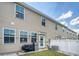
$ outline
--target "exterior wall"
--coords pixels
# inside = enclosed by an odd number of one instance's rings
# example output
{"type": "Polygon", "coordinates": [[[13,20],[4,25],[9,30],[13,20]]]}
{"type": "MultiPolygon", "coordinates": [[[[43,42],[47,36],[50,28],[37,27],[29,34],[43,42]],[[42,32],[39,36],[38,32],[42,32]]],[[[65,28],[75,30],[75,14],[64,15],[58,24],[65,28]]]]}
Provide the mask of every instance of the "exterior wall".
{"type": "MultiPolygon", "coordinates": [[[[6,3],[4,2],[3,4],[1,1],[0,6],[0,53],[11,52],[20,51],[21,50],[21,46],[24,44],[32,44],[31,41],[31,37],[29,37],[28,42],[26,43],[21,44],[20,41],[19,36],[19,32],[22,30],[24,30],[28,32],[30,36],[30,33],[32,32],[36,32],[38,34],[37,37],[37,41],[36,45],[38,46],[39,40],[39,34],[40,32],[44,32],[45,33],[46,41],[46,47],[44,48],[47,48],[48,42],[51,38],[51,40],[55,39],[56,35],[61,35],[63,37],[67,37],[67,35],[65,31],[63,34],[62,27],[61,25],[57,25],[57,28],[59,29],[55,30],[55,25],[57,24],[52,21],[48,19],[46,19],[46,25],[44,28],[41,24],[41,15],[38,14],[32,11],[27,8],[25,8],[25,16],[24,20],[17,18],[16,19],[15,10],[16,12],[15,7],[15,3],[10,2],[9,4],[8,2],[6,3]],[[15,38],[16,42],[15,44],[3,44],[3,39],[4,41],[3,36],[3,28],[6,28],[4,27],[12,28],[16,30],[16,40],[15,38]],[[10,24],[13,23],[14,23],[14,25],[10,24]]],[[[71,36],[69,35],[68,35],[69,37],[71,36]]]]}
{"type": "MultiPolygon", "coordinates": [[[[0,3],[0,9],[1,7],[0,11],[4,11],[4,12],[0,12],[1,13],[0,16],[0,20],[1,18],[0,23],[0,29],[2,30],[1,34],[3,34],[3,30],[2,29],[6,27],[10,28],[14,28],[16,31],[16,43],[14,44],[4,44],[2,43],[3,39],[3,36],[1,36],[1,40],[0,38],[1,42],[0,49],[0,53],[10,52],[14,51],[12,52],[20,50],[22,45],[24,44],[22,43],[20,43],[19,36],[19,34],[20,30],[24,30],[30,33],[32,32],[36,32],[40,31],[40,21],[41,17],[37,14],[33,12],[29,11],[31,10],[25,9],[25,19],[23,20],[15,17],[15,4],[13,3],[0,3]],[[14,22],[14,25],[11,25],[11,22],[14,22]],[[5,11],[5,10],[6,10],[7,11],[5,11]],[[10,49],[10,47],[11,47],[11,48],[10,49]],[[16,48],[16,49],[15,50],[15,48],[16,48]],[[3,49],[4,49],[4,50],[3,51],[3,49]]],[[[23,43],[26,44],[31,44],[31,38],[30,40],[29,38],[27,43],[23,43]]]]}

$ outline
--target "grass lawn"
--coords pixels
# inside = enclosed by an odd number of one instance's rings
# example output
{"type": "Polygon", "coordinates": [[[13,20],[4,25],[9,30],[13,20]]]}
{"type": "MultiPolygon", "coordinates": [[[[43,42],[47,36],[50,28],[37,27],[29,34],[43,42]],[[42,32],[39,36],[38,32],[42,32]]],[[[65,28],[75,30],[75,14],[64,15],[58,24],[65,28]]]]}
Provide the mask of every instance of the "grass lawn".
{"type": "Polygon", "coordinates": [[[36,52],[23,55],[24,56],[68,56],[62,53],[57,52],[52,50],[48,50],[46,51],[36,52]]]}

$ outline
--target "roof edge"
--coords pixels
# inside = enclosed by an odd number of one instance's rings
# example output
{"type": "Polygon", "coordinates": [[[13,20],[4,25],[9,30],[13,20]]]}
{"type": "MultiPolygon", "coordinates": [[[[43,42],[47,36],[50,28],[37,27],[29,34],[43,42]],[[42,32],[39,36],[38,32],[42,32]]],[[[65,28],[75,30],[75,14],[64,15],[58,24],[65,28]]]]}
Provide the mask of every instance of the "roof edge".
{"type": "Polygon", "coordinates": [[[23,2],[14,2],[20,4],[29,9],[42,16],[43,16],[48,19],[64,27],[68,29],[68,30],[73,32],[77,34],[78,33],[72,30],[66,26],[54,20],[54,19],[47,15],[38,10],[31,6],[23,2]]]}

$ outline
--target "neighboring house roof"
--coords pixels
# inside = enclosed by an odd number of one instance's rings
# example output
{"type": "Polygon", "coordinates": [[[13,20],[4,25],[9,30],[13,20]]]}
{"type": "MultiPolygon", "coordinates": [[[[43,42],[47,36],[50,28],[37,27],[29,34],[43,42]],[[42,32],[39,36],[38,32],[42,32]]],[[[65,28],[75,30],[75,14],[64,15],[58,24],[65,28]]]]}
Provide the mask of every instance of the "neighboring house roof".
{"type": "Polygon", "coordinates": [[[27,4],[23,2],[14,2],[20,4],[25,7],[29,9],[38,14],[45,17],[46,18],[52,21],[52,22],[56,22],[55,23],[60,25],[64,27],[70,31],[71,31],[77,34],[76,32],[70,29],[66,26],[62,24],[61,24],[58,22],[54,20],[54,19],[47,15],[38,10],[27,4]]]}

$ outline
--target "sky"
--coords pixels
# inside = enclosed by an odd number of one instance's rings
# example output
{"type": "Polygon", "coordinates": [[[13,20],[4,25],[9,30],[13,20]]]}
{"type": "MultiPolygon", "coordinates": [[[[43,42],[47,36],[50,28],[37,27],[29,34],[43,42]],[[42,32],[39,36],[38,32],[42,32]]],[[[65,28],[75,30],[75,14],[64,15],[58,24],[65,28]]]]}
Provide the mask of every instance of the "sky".
{"type": "Polygon", "coordinates": [[[25,3],[31,6],[45,14],[49,16],[58,22],[64,25],[78,33],[79,33],[79,2],[27,2],[25,3]]]}

